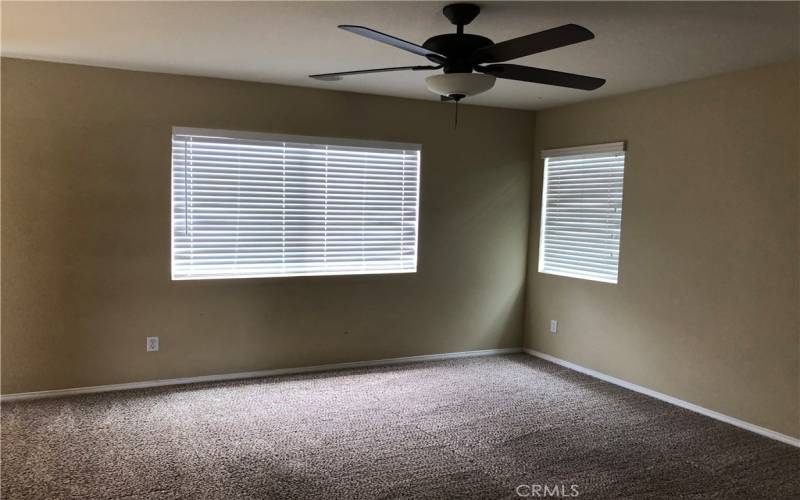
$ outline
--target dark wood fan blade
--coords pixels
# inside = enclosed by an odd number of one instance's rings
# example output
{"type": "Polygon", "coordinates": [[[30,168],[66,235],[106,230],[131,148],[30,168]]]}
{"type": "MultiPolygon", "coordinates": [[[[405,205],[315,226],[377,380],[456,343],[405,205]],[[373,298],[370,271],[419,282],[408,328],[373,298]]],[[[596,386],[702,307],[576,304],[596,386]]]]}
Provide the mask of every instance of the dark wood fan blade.
{"type": "Polygon", "coordinates": [[[374,69],[359,70],[331,73],[310,75],[311,78],[324,81],[333,81],[340,80],[344,76],[363,74],[388,72],[409,70],[413,71],[432,70],[441,68],[441,66],[405,66],[401,67],[394,67],[374,69]]]}
{"type": "Polygon", "coordinates": [[[516,38],[478,49],[472,54],[477,63],[491,62],[503,62],[561,47],[585,41],[594,38],[594,34],[584,27],[574,24],[569,24],[516,38]]]}
{"type": "Polygon", "coordinates": [[[442,55],[410,42],[362,26],[348,25],[338,25],[339,28],[364,37],[425,57],[433,62],[442,63],[447,59],[442,55]]]}
{"type": "Polygon", "coordinates": [[[494,64],[492,65],[475,67],[478,71],[492,75],[498,78],[508,79],[564,87],[586,90],[595,90],[604,84],[607,81],[604,79],[557,71],[511,64],[494,64]]]}

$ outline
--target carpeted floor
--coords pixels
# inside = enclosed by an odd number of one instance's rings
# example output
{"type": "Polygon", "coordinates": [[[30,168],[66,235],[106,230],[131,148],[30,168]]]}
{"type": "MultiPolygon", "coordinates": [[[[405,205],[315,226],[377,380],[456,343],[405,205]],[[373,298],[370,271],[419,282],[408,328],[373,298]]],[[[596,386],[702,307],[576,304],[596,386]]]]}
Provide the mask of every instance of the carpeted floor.
{"type": "Polygon", "coordinates": [[[471,498],[486,499],[575,495],[584,498],[800,498],[800,450],[531,357],[522,354],[326,373],[91,395],[2,405],[2,498],[203,498],[222,499],[245,498],[471,498]]]}

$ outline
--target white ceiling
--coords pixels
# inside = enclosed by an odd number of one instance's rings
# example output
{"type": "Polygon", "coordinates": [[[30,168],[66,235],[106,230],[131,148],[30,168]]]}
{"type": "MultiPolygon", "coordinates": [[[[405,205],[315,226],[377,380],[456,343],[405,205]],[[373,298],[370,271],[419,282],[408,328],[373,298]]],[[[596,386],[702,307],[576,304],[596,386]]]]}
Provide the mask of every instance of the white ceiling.
{"type": "MultiPolygon", "coordinates": [[[[427,71],[356,76],[336,82],[320,82],[308,78],[307,74],[389,66],[428,64],[422,58],[335,28],[339,24],[364,25],[419,44],[432,35],[450,32],[455,28],[441,15],[441,8],[449,2],[211,2],[2,2],[2,55],[109,67],[228,78],[433,100],[438,99],[423,85],[427,71]]],[[[479,2],[483,12],[466,30],[499,41],[571,22],[583,25],[597,34],[594,40],[513,61],[517,63],[607,78],[608,84],[593,92],[498,80],[494,90],[471,99],[472,104],[535,109],[667,84],[790,59],[800,54],[800,2],[767,3],[763,2],[714,3],[702,2],[479,2]]]]}

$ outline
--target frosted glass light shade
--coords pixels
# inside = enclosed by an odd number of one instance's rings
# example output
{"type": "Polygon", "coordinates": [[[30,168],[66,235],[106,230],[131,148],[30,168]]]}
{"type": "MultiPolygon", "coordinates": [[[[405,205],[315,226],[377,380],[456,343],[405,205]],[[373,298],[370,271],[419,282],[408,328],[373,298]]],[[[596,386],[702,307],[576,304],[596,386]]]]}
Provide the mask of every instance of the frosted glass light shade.
{"type": "Polygon", "coordinates": [[[441,96],[473,96],[487,91],[493,87],[495,82],[495,76],[479,73],[445,73],[430,76],[426,78],[426,83],[429,90],[441,96]]]}

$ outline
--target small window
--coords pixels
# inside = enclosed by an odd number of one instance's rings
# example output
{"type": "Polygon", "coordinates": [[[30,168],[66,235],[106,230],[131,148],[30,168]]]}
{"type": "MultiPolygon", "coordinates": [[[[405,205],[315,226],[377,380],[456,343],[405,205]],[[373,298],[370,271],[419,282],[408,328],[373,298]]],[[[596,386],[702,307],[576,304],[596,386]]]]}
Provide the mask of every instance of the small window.
{"type": "Polygon", "coordinates": [[[174,128],[172,140],[172,279],[195,279],[267,277],[308,275],[406,273],[416,272],[420,145],[385,143],[198,129],[174,128]]]}
{"type": "Polygon", "coordinates": [[[541,224],[538,271],[543,273],[613,283],[618,283],[619,246],[621,229],[623,185],[625,153],[624,142],[591,146],[550,150],[541,152],[545,162],[544,169],[541,224]]]}

